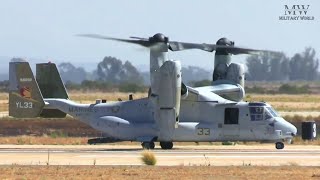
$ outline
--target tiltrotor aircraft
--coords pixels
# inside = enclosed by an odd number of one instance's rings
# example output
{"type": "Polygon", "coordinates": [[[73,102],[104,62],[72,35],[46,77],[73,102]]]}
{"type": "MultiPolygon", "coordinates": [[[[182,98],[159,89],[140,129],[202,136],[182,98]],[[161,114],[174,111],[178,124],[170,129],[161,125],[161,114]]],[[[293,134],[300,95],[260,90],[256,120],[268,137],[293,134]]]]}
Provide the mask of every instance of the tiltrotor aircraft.
{"type": "Polygon", "coordinates": [[[142,148],[152,149],[156,146],[153,142],[160,142],[161,149],[172,149],[174,142],[203,142],[226,141],[269,141],[276,142],[276,148],[281,149],[285,147],[283,141],[290,141],[297,132],[296,127],[283,119],[277,113],[269,104],[262,102],[256,102],[250,103],[241,101],[244,95],[242,83],[244,82],[243,69],[239,66],[226,63],[225,58],[231,53],[235,54],[257,50],[247,49],[224,45],[216,45],[169,42],[167,38],[160,34],[156,35],[148,39],[117,39],[94,35],[84,35],[87,36],[117,40],[139,44],[150,48],[150,72],[151,86],[148,98],[116,102],[106,102],[98,100],[92,104],[79,104],[69,100],[68,96],[55,64],[51,63],[37,64],[35,79],[28,63],[20,61],[16,62],[10,62],[9,111],[10,116],[21,118],[44,117],[63,117],[68,114],[104,133],[106,137],[111,137],[116,141],[135,141],[142,142],[142,148]],[[168,49],[175,50],[195,48],[211,51],[220,49],[227,53],[222,55],[222,60],[215,63],[214,82],[212,86],[196,88],[188,87],[182,83],[181,66],[180,62],[166,59],[168,49]]]}

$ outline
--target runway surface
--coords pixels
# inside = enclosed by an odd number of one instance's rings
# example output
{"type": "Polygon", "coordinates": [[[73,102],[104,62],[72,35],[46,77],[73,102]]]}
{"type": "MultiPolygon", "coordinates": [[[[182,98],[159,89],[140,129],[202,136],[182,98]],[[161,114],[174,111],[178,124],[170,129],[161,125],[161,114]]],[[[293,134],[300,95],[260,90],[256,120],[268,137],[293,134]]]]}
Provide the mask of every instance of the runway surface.
{"type": "MultiPolygon", "coordinates": [[[[277,150],[271,145],[257,145],[251,146],[247,145],[227,146],[177,146],[171,150],[154,149],[153,151],[157,159],[157,165],[163,165],[167,166],[176,165],[200,165],[223,166],[228,166],[232,165],[239,166],[259,165],[270,166],[293,165],[312,166],[320,166],[320,146],[296,146],[292,145],[288,146],[283,150],[277,150]]],[[[14,164],[23,165],[45,165],[48,163],[51,165],[141,165],[141,154],[143,151],[140,146],[132,145],[111,145],[79,146],[31,145],[0,145],[0,165],[10,165],[14,164]]]]}

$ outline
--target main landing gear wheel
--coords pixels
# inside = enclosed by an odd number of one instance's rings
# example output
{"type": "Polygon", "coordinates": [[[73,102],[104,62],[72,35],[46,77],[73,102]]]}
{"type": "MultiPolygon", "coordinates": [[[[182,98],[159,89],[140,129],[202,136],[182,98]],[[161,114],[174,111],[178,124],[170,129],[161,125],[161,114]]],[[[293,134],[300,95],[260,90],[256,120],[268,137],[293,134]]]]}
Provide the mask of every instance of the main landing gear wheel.
{"type": "Polygon", "coordinates": [[[284,147],[284,143],[282,142],[276,142],[275,145],[276,149],[283,149],[284,147]]]}
{"type": "Polygon", "coordinates": [[[141,144],[143,149],[154,149],[155,147],[155,146],[154,142],[144,142],[141,144]]]}
{"type": "Polygon", "coordinates": [[[172,149],[173,147],[173,143],[171,142],[160,142],[160,145],[162,149],[172,149]]]}

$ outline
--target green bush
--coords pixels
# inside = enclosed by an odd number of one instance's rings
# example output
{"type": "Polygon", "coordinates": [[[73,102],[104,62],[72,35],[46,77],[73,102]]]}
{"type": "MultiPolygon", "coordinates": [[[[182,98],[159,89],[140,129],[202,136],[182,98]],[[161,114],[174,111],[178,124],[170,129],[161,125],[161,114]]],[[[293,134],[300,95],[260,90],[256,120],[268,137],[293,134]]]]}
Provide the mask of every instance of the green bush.
{"type": "Polygon", "coordinates": [[[221,143],[223,144],[221,145],[235,145],[236,143],[235,142],[226,141],[221,143]]]}
{"type": "Polygon", "coordinates": [[[301,94],[310,93],[309,88],[309,86],[308,85],[302,86],[301,87],[294,85],[284,84],[279,87],[279,93],[292,94],[301,94]]]}
{"type": "Polygon", "coordinates": [[[66,137],[68,137],[68,134],[61,131],[53,131],[55,132],[51,132],[50,135],[51,138],[66,137]]]}
{"type": "Polygon", "coordinates": [[[144,87],[136,84],[130,83],[124,83],[119,86],[119,91],[122,92],[134,92],[132,93],[138,92],[142,92],[146,89],[144,87]]]}
{"type": "Polygon", "coordinates": [[[265,88],[257,86],[253,86],[252,88],[248,87],[245,87],[245,92],[248,93],[253,93],[262,94],[266,93],[266,92],[265,88]]]}

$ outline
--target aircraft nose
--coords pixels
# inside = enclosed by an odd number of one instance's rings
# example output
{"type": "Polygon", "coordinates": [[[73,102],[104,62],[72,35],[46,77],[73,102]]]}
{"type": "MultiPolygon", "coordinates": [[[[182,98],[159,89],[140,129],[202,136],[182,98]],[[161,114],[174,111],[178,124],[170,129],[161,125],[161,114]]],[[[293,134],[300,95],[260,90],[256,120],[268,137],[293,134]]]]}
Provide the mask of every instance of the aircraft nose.
{"type": "Polygon", "coordinates": [[[297,128],[293,125],[290,123],[290,127],[289,128],[291,132],[291,134],[292,136],[296,136],[297,134],[297,128]]]}
{"type": "Polygon", "coordinates": [[[295,126],[284,119],[280,117],[279,117],[277,118],[276,119],[277,123],[275,124],[277,128],[278,129],[283,131],[281,132],[285,135],[294,136],[297,134],[297,128],[295,126]]]}
{"type": "Polygon", "coordinates": [[[283,119],[284,120],[283,123],[284,129],[286,132],[287,133],[291,135],[291,136],[295,136],[297,133],[297,128],[292,124],[288,122],[283,119]]]}

